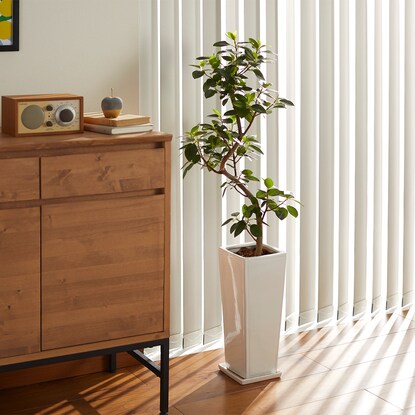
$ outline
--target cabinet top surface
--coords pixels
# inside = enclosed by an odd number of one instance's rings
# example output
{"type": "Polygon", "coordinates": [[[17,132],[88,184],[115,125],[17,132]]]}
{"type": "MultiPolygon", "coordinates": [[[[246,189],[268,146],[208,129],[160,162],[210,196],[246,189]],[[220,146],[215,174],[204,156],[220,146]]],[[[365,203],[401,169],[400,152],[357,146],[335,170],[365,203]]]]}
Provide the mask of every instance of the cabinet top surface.
{"type": "Polygon", "coordinates": [[[44,136],[40,135],[34,136],[14,137],[0,132],[0,153],[40,150],[65,149],[69,148],[82,147],[109,146],[113,145],[132,144],[149,143],[170,141],[173,138],[171,134],[159,132],[150,132],[133,134],[113,135],[108,135],[86,131],[82,133],[59,135],[50,135],[44,136]]]}

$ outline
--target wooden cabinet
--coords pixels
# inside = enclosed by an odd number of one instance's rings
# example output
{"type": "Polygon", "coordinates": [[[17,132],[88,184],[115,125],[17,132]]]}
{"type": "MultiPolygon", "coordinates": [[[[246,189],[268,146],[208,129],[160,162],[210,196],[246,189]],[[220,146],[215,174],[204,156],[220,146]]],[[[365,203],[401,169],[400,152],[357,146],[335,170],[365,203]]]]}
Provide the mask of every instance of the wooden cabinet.
{"type": "Polygon", "coordinates": [[[168,338],[169,334],[170,144],[171,136],[163,133],[148,133],[119,136],[107,136],[94,133],[85,133],[55,137],[11,137],[0,134],[0,366],[168,338]]]}

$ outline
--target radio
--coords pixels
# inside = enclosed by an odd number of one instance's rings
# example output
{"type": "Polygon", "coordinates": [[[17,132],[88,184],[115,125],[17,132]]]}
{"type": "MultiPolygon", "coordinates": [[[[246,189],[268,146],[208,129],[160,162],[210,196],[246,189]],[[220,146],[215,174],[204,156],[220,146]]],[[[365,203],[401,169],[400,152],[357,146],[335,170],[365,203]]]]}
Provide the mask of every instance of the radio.
{"type": "Polygon", "coordinates": [[[2,131],[7,134],[14,136],[40,135],[44,135],[76,133],[83,131],[83,97],[71,94],[43,94],[39,95],[26,95],[2,96],[2,131]]]}

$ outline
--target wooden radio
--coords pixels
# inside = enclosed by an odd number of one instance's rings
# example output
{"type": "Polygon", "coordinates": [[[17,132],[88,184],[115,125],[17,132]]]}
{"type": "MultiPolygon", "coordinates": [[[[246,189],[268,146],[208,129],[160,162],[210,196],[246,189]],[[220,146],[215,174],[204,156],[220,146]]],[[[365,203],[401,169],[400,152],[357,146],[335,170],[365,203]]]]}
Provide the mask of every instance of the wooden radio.
{"type": "Polygon", "coordinates": [[[83,97],[71,94],[43,94],[39,95],[26,95],[2,96],[2,131],[7,134],[14,136],[52,135],[59,134],[78,133],[83,131],[83,97]]]}

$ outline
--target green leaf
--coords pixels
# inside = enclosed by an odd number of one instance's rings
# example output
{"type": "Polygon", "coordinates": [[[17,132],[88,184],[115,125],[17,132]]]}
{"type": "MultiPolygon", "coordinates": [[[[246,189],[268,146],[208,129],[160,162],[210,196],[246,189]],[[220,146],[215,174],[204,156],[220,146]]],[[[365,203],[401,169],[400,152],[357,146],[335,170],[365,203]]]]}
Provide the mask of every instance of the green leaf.
{"type": "Polygon", "coordinates": [[[248,176],[249,176],[253,174],[252,170],[246,169],[245,168],[242,172],[243,175],[248,176]]]}
{"type": "Polygon", "coordinates": [[[205,91],[212,87],[215,87],[216,83],[213,79],[209,78],[204,82],[203,87],[203,91],[205,91]]]}
{"type": "Polygon", "coordinates": [[[226,225],[234,220],[233,218],[230,218],[228,219],[224,222],[223,222],[221,226],[225,226],[226,225]]]}
{"type": "Polygon", "coordinates": [[[239,216],[240,213],[238,212],[235,212],[231,213],[232,218],[233,217],[235,217],[239,216]]]}
{"type": "Polygon", "coordinates": [[[248,39],[252,46],[257,49],[260,47],[260,43],[259,40],[253,39],[254,38],[250,38],[248,39]]]}
{"type": "Polygon", "coordinates": [[[276,202],[274,200],[270,199],[264,202],[267,206],[267,208],[273,211],[274,211],[278,210],[278,206],[276,202]]]}
{"type": "Polygon", "coordinates": [[[251,107],[255,112],[260,113],[266,113],[266,109],[261,105],[257,104],[253,104],[251,107]]]}
{"type": "Polygon", "coordinates": [[[227,36],[234,41],[236,41],[236,32],[227,32],[227,36]]]}
{"type": "Polygon", "coordinates": [[[190,144],[186,146],[185,151],[185,156],[188,161],[192,161],[198,153],[198,149],[196,145],[194,144],[190,144]]]}
{"type": "Polygon", "coordinates": [[[248,60],[256,60],[255,56],[252,50],[248,48],[245,48],[245,54],[248,60]]]}
{"type": "Polygon", "coordinates": [[[205,94],[205,98],[209,98],[215,95],[216,93],[216,91],[212,89],[208,89],[210,90],[205,91],[204,96],[205,94]]]}
{"type": "Polygon", "coordinates": [[[250,205],[251,206],[247,206],[245,203],[242,207],[242,212],[244,217],[249,218],[252,216],[253,212],[253,210],[254,206],[250,205]]]}
{"type": "Polygon", "coordinates": [[[202,77],[204,75],[204,71],[196,70],[192,72],[192,77],[195,79],[202,77]]]}
{"type": "Polygon", "coordinates": [[[242,212],[243,216],[246,216],[247,218],[247,214],[249,210],[248,206],[245,203],[242,207],[242,212]]]}
{"type": "Polygon", "coordinates": [[[197,132],[199,131],[199,126],[197,125],[195,126],[191,129],[190,134],[193,135],[197,132]]]}
{"type": "Polygon", "coordinates": [[[280,189],[272,188],[274,189],[269,189],[268,191],[268,195],[272,197],[283,195],[283,191],[279,190],[280,189]]]}
{"type": "Polygon", "coordinates": [[[283,208],[280,207],[276,212],[275,210],[276,215],[280,220],[284,220],[288,215],[288,213],[287,209],[283,208]]]}
{"type": "Polygon", "coordinates": [[[236,225],[235,232],[234,230],[234,235],[235,237],[242,233],[246,228],[246,224],[245,221],[241,220],[236,225]]]}
{"type": "Polygon", "coordinates": [[[230,46],[230,44],[226,41],[220,41],[216,42],[212,45],[215,47],[219,47],[230,46]]]}
{"type": "Polygon", "coordinates": [[[251,232],[253,236],[257,238],[262,236],[262,231],[260,227],[256,224],[252,224],[251,226],[250,224],[250,232],[251,232]]]}
{"type": "Polygon", "coordinates": [[[190,164],[186,166],[183,171],[183,178],[185,178],[190,169],[194,166],[194,164],[190,164]]]}
{"type": "Polygon", "coordinates": [[[262,190],[258,190],[256,194],[256,197],[260,199],[265,199],[267,198],[267,194],[266,192],[262,190]]]}
{"type": "Polygon", "coordinates": [[[298,213],[297,209],[290,205],[288,205],[287,208],[288,212],[294,217],[298,217],[298,213]]]}
{"type": "Polygon", "coordinates": [[[290,106],[294,106],[293,102],[292,102],[289,100],[282,98],[280,98],[279,101],[285,104],[290,106]]]}
{"type": "Polygon", "coordinates": [[[253,145],[251,145],[250,148],[256,151],[260,154],[264,154],[260,147],[253,145]]]}
{"type": "Polygon", "coordinates": [[[265,80],[265,79],[262,73],[259,69],[255,68],[253,71],[257,77],[259,79],[263,81],[265,80]]]}
{"type": "Polygon", "coordinates": [[[267,188],[267,189],[271,189],[272,188],[274,184],[272,179],[268,178],[267,177],[264,181],[264,183],[267,188]]]}

